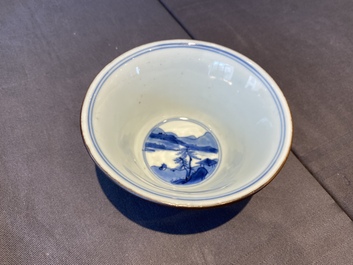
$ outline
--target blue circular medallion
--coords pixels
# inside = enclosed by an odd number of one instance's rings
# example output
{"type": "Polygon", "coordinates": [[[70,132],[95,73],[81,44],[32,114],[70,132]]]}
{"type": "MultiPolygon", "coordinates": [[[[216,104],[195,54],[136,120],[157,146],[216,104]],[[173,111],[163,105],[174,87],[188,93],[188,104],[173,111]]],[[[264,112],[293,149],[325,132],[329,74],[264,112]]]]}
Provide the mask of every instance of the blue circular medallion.
{"type": "Polygon", "coordinates": [[[218,166],[220,159],[220,150],[218,142],[213,134],[203,125],[198,122],[185,118],[174,119],[166,120],[156,125],[149,133],[145,140],[143,151],[146,164],[154,174],[161,179],[172,184],[183,185],[197,184],[206,179],[214,173],[218,166]]]}

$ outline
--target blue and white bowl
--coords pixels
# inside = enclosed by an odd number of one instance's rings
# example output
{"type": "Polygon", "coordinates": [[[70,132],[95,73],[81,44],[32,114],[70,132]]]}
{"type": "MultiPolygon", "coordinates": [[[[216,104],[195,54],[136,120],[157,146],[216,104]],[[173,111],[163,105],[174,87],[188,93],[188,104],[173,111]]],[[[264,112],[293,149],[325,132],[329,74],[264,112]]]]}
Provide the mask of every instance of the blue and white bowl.
{"type": "Polygon", "coordinates": [[[289,108],[281,91],[275,82],[263,69],[246,57],[230,49],[212,43],[190,40],[171,40],[151,43],[135,48],[118,57],[104,68],[96,77],[89,88],[83,103],[81,115],[81,126],[83,138],[89,152],[95,162],[108,176],[125,189],[143,198],[162,204],[186,207],[206,207],[220,205],[242,199],[258,191],[270,182],[281,169],[289,154],[292,138],[292,122],[289,108]]]}

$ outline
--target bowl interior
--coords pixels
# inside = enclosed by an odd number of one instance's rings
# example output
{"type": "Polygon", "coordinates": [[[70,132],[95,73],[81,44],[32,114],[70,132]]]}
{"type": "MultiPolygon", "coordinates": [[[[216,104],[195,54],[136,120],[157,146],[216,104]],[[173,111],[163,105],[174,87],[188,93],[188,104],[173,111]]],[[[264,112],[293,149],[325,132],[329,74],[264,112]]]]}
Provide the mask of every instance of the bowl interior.
{"type": "Polygon", "coordinates": [[[283,95],[272,79],[259,67],[244,56],[220,46],[201,42],[191,43],[187,41],[168,41],[143,46],[126,53],[109,64],[97,77],[90,88],[83,107],[84,138],[91,154],[99,166],[122,186],[145,198],[164,203],[185,205],[208,204],[216,204],[242,197],[258,189],[269,181],[277,172],[288,154],[291,138],[291,126],[289,110],[283,95]],[[198,181],[182,183],[180,179],[198,175],[198,181]]]}

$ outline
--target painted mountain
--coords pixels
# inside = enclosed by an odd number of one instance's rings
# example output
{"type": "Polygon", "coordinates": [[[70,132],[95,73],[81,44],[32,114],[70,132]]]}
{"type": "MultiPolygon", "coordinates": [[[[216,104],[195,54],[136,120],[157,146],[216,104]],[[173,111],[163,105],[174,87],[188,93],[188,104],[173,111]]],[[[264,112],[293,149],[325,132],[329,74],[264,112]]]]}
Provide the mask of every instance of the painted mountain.
{"type": "Polygon", "coordinates": [[[148,137],[145,143],[144,150],[146,153],[148,163],[155,174],[164,180],[174,184],[195,184],[207,178],[215,169],[218,163],[219,152],[217,142],[211,133],[207,132],[203,135],[199,137],[192,136],[180,137],[174,133],[164,131],[160,128],[155,128],[148,137]]]}

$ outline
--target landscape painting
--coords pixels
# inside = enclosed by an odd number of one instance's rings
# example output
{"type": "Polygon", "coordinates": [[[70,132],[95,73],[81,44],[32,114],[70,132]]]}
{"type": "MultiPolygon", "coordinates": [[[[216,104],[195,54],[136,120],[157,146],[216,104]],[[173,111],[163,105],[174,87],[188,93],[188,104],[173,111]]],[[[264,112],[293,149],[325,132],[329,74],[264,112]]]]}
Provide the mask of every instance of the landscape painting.
{"type": "Polygon", "coordinates": [[[148,136],[145,142],[144,147],[145,157],[152,172],[163,180],[173,184],[186,185],[195,184],[204,180],[213,173],[216,168],[219,161],[219,150],[217,142],[211,133],[202,128],[201,132],[195,133],[196,136],[189,132],[189,136],[187,132],[175,129],[170,129],[166,132],[161,126],[153,129],[148,136]]]}

